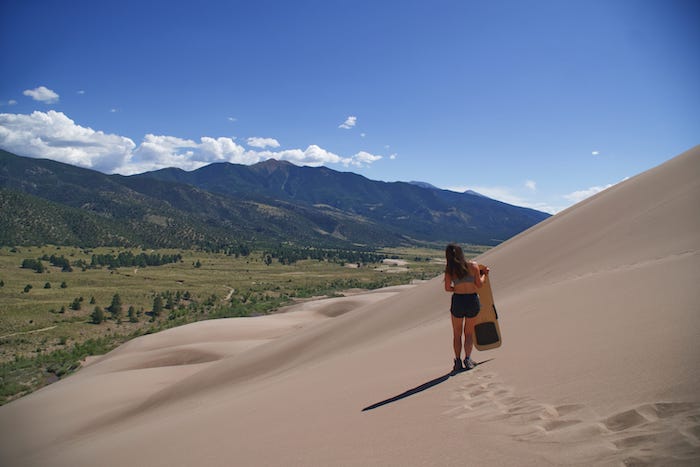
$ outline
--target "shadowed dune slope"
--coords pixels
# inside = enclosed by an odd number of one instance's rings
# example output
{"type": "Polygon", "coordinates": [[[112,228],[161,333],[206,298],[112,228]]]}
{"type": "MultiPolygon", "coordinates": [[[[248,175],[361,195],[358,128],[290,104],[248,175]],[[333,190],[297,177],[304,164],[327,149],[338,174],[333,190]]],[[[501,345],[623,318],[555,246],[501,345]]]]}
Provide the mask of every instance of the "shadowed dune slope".
{"type": "Polygon", "coordinates": [[[452,355],[448,297],[439,278],[414,287],[314,304],[280,315],[199,323],[138,339],[95,361],[77,374],[0,409],[0,460],[3,465],[504,465],[618,465],[622,464],[697,465],[700,460],[700,359],[697,352],[700,333],[700,215],[700,148],[695,148],[662,165],[619,184],[559,214],[478,258],[489,266],[505,344],[499,349],[473,354],[483,364],[471,371],[449,377],[452,355]]]}

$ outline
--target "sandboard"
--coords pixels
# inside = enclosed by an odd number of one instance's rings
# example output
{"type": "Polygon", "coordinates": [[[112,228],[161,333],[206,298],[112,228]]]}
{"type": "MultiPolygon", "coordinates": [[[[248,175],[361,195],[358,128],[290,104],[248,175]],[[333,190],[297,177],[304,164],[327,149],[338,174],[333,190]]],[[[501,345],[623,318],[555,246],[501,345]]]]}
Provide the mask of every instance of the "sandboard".
{"type": "MultiPolygon", "coordinates": [[[[481,309],[476,318],[474,332],[475,337],[474,342],[474,346],[481,351],[500,347],[502,342],[500,328],[499,328],[497,311],[494,302],[490,281],[487,275],[486,279],[481,288],[477,290],[481,306],[481,309]]],[[[487,266],[479,264],[480,270],[484,270],[487,266]]]]}

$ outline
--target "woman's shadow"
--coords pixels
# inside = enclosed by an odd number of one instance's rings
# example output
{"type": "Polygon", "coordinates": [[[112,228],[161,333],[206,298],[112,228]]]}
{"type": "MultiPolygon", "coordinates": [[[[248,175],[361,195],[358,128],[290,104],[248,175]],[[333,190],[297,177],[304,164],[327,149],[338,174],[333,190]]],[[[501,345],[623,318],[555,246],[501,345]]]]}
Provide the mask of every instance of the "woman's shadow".
{"type": "MultiPolygon", "coordinates": [[[[458,372],[453,371],[422,384],[390,398],[363,408],[362,411],[369,411],[390,403],[400,400],[426,390],[439,384],[449,379],[450,377],[469,370],[456,371],[458,372]]],[[[477,367],[490,361],[493,359],[489,359],[481,362],[477,363],[477,367]]]]}

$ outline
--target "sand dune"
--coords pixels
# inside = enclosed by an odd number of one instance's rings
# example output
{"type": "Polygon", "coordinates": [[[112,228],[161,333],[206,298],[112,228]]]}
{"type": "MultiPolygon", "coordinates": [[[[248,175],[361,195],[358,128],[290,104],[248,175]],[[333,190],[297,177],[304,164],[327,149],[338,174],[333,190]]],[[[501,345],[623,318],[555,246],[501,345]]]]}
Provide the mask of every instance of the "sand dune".
{"type": "Polygon", "coordinates": [[[440,278],[415,286],[376,293],[302,304],[294,311],[267,317],[203,322],[139,338],[92,362],[77,374],[0,408],[0,464],[13,466],[112,465],[520,465],[700,465],[700,361],[697,342],[700,337],[700,222],[700,148],[695,148],[662,165],[618,185],[554,217],[478,258],[490,266],[504,340],[503,347],[474,355],[482,364],[472,371],[451,376],[451,338],[448,303],[440,278]]]}

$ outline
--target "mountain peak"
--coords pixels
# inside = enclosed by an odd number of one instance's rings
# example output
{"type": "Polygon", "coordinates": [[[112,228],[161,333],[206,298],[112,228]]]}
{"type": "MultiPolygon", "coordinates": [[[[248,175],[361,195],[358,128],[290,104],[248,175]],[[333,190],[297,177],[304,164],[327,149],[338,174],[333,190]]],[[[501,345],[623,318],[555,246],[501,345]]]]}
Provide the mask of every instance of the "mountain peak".
{"type": "Polygon", "coordinates": [[[294,166],[294,164],[290,162],[285,160],[281,160],[270,158],[257,163],[252,166],[265,167],[269,167],[294,166]]]}
{"type": "Polygon", "coordinates": [[[270,174],[282,168],[289,168],[295,166],[293,163],[283,160],[279,160],[272,158],[257,163],[251,166],[252,169],[264,172],[270,174]]]}

